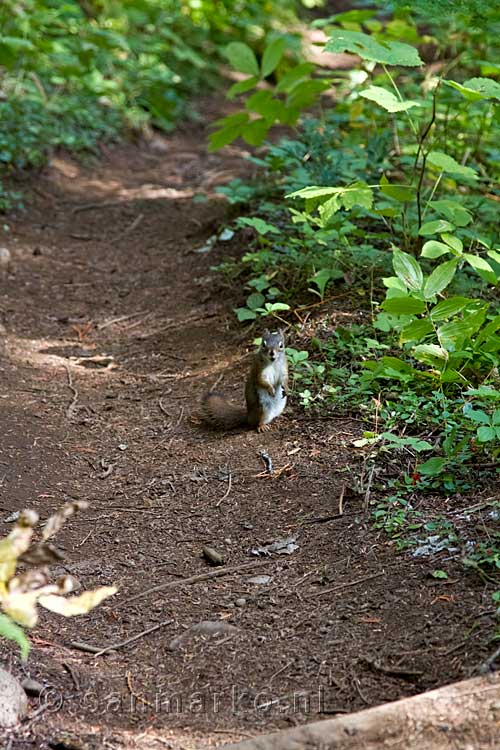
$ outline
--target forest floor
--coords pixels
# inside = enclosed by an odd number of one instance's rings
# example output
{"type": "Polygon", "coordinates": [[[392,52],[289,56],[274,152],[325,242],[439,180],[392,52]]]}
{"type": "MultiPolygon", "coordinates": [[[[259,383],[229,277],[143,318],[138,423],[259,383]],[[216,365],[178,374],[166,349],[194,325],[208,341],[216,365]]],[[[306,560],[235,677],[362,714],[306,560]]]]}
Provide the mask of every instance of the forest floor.
{"type": "MultiPolygon", "coordinates": [[[[214,383],[240,401],[252,338],[260,333],[239,328],[231,309],[242,301],[242,289],[230,287],[209,269],[225,254],[242,250],[233,243],[216,244],[210,252],[197,252],[229,216],[228,204],[213,189],[247,170],[236,147],[208,156],[202,125],[188,125],[169,137],[102,148],[99,157],[84,164],[63,154],[54,155],[49,165],[23,182],[27,209],[3,218],[0,243],[13,254],[9,268],[0,269],[0,534],[9,533],[11,512],[34,507],[43,519],[71,498],[89,500],[90,508],[69,521],[56,540],[66,557],[53,574],[72,573],[85,588],[116,583],[120,592],[87,615],[66,620],[44,611],[31,637],[34,646],[26,664],[20,663],[16,646],[1,642],[0,657],[19,679],[29,676],[47,686],[42,696],[31,698],[30,718],[4,738],[11,748],[185,748],[213,747],[268,731],[373,706],[469,677],[491,652],[493,617],[490,598],[476,575],[458,575],[442,582],[431,577],[432,561],[397,552],[385,534],[373,530],[365,499],[353,491],[363,463],[351,446],[366,428],[360,419],[311,417],[293,402],[270,432],[214,433],[203,427],[197,415],[201,394],[214,383]],[[182,579],[217,572],[201,554],[205,544],[223,553],[226,574],[190,583],[182,579]],[[252,555],[253,549],[292,536],[299,546],[288,554],[252,555]],[[157,626],[127,646],[97,656],[69,645],[78,641],[104,649],[157,626]],[[188,633],[174,646],[173,639],[203,620],[226,624],[215,635],[188,633]],[[268,476],[259,452],[270,455],[276,472],[268,476]],[[146,590],[161,584],[173,584],[153,593],[146,590]]],[[[359,299],[335,299],[322,315],[330,327],[358,315],[359,299]]]]}

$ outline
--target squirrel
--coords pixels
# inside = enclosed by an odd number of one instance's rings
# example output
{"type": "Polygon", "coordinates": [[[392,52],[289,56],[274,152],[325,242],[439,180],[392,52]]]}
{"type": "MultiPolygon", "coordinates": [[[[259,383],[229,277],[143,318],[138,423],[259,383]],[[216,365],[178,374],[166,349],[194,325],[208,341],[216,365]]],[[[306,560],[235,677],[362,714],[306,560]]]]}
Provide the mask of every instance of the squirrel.
{"type": "Polygon", "coordinates": [[[285,338],[281,329],[272,332],[266,329],[263,333],[261,346],[254,356],[245,387],[246,408],[236,406],[228,402],[223,395],[215,391],[209,391],[204,397],[202,403],[203,419],[210,425],[218,429],[229,430],[246,425],[260,432],[270,429],[270,423],[283,412],[287,402],[288,368],[285,350],[285,338]]]}

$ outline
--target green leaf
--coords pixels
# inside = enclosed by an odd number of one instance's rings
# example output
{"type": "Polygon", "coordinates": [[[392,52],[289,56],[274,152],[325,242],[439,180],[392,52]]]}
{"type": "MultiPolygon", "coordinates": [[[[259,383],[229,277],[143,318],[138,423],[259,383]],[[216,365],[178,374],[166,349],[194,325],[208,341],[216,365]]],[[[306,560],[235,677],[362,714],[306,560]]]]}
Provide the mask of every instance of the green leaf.
{"type": "Polygon", "coordinates": [[[262,144],[266,137],[271,125],[267,119],[260,118],[260,119],[251,120],[242,130],[241,136],[249,145],[258,146],[262,144]]]}
{"type": "Polygon", "coordinates": [[[453,231],[456,227],[448,221],[441,219],[438,220],[435,220],[424,223],[420,228],[419,233],[420,236],[427,236],[443,232],[453,231]]]}
{"type": "Polygon", "coordinates": [[[450,252],[450,248],[446,244],[433,240],[425,242],[422,249],[421,256],[428,258],[435,259],[441,256],[450,252]]]}
{"type": "Polygon", "coordinates": [[[436,361],[447,361],[449,356],[447,351],[443,348],[435,344],[423,344],[413,348],[413,353],[416,359],[432,366],[436,365],[436,361]]]}
{"type": "Polygon", "coordinates": [[[261,74],[264,79],[275,70],[282,58],[285,47],[285,40],[282,38],[277,38],[268,45],[266,47],[263,54],[261,64],[261,74]]]}
{"type": "Polygon", "coordinates": [[[443,215],[457,226],[465,226],[471,222],[473,217],[467,209],[455,200],[441,199],[442,200],[431,201],[430,205],[434,210],[443,215]]]}
{"type": "Polygon", "coordinates": [[[479,77],[469,79],[462,84],[454,81],[444,81],[445,83],[459,91],[468,101],[475,101],[481,99],[496,99],[500,101],[500,84],[491,78],[479,77]]]}
{"type": "Polygon", "coordinates": [[[260,70],[257,60],[253,51],[249,46],[241,42],[232,42],[226,46],[224,53],[232,66],[234,68],[239,71],[252,76],[260,77],[260,70]]]}
{"type": "Polygon", "coordinates": [[[432,323],[426,319],[416,320],[402,329],[400,335],[400,342],[405,343],[422,340],[426,336],[434,331],[432,323]]]}
{"type": "Polygon", "coordinates": [[[257,314],[253,311],[246,308],[238,308],[234,310],[236,315],[239,322],[242,322],[246,320],[254,320],[257,318],[257,314]]]}
{"type": "Polygon", "coordinates": [[[315,70],[316,66],[312,63],[301,63],[290,70],[281,78],[275,89],[276,93],[288,93],[292,87],[308,78],[311,73],[315,70]]]}
{"type": "Polygon", "coordinates": [[[432,571],[431,576],[436,579],[448,579],[448,575],[445,571],[438,569],[432,571]]]}
{"type": "Polygon", "coordinates": [[[424,302],[408,295],[402,296],[388,298],[382,303],[381,307],[387,312],[400,315],[408,315],[419,314],[425,312],[426,306],[424,302]]]}
{"type": "Polygon", "coordinates": [[[231,86],[227,93],[227,98],[231,100],[235,98],[239,94],[245,93],[252,88],[259,82],[259,78],[255,76],[252,76],[244,80],[237,82],[231,86]]]}
{"type": "Polygon", "coordinates": [[[359,92],[362,97],[375,102],[391,113],[408,110],[416,106],[420,106],[419,102],[411,100],[400,101],[393,92],[390,91],[381,87],[371,85],[366,89],[360,92],[359,92]]]}
{"type": "Polygon", "coordinates": [[[326,51],[335,53],[350,52],[357,55],[363,59],[388,65],[393,65],[415,67],[423,64],[416,49],[409,45],[397,42],[387,42],[379,43],[373,37],[357,31],[335,30],[325,47],[326,51]]]}
{"type": "Polygon", "coordinates": [[[457,266],[457,261],[454,259],[438,265],[426,280],[423,292],[426,300],[428,300],[440,293],[450,284],[455,274],[457,266]]]}
{"type": "Polygon", "coordinates": [[[419,264],[415,258],[407,253],[402,252],[397,248],[393,248],[393,267],[396,274],[407,287],[416,291],[421,291],[423,284],[423,274],[419,264]]]}
{"type": "Polygon", "coordinates": [[[20,649],[22,661],[26,661],[31,647],[31,645],[25,634],[23,629],[7,616],[3,614],[0,614],[0,636],[16,642],[20,649]]]}
{"type": "Polygon", "coordinates": [[[415,191],[411,186],[399,185],[391,185],[385,175],[382,175],[380,182],[380,191],[385,195],[400,202],[410,202],[415,196],[415,191]]]}
{"type": "Polygon", "coordinates": [[[272,303],[267,303],[263,306],[268,313],[279,311],[285,311],[290,310],[290,306],[288,304],[279,302],[272,303]]]}
{"type": "Polygon", "coordinates": [[[253,228],[261,235],[265,235],[269,233],[280,233],[280,230],[276,227],[260,218],[240,217],[237,224],[249,226],[253,228]]]}
{"type": "Polygon", "coordinates": [[[452,297],[452,298],[441,301],[432,309],[430,315],[432,320],[436,322],[449,318],[455,315],[465,308],[469,304],[473,302],[473,299],[462,297],[452,297]]]}
{"type": "Polygon", "coordinates": [[[417,466],[417,472],[425,476],[436,476],[443,472],[447,462],[446,458],[438,457],[432,457],[424,463],[417,466]]]}
{"type": "Polygon", "coordinates": [[[368,210],[372,209],[373,201],[373,193],[366,183],[360,182],[356,182],[344,189],[340,196],[345,209],[349,210],[356,205],[359,205],[368,210]]]}
{"type": "Polygon", "coordinates": [[[258,292],[254,292],[247,297],[246,303],[247,307],[251,310],[255,310],[260,307],[265,303],[265,296],[258,292]]]}
{"type": "Polygon", "coordinates": [[[484,425],[491,425],[491,420],[488,414],[481,410],[474,409],[470,409],[466,411],[464,408],[464,413],[466,417],[477,423],[484,425]]]}
{"type": "Polygon", "coordinates": [[[467,253],[463,253],[463,258],[467,260],[467,261],[471,267],[478,271],[484,271],[488,273],[488,279],[490,283],[495,284],[497,280],[496,274],[494,272],[490,264],[482,257],[467,253]]]}
{"type": "Polygon", "coordinates": [[[309,186],[285,195],[285,198],[290,198],[301,197],[306,199],[333,195],[342,192],[343,188],[335,187],[309,186]]]}
{"type": "Polygon", "coordinates": [[[459,163],[452,157],[442,152],[436,151],[431,151],[427,156],[426,163],[431,165],[446,173],[458,174],[473,180],[477,180],[477,172],[473,168],[464,166],[459,163]]]}
{"type": "Polygon", "coordinates": [[[441,236],[442,240],[457,254],[462,254],[463,250],[463,244],[461,240],[453,235],[446,233],[442,233],[441,236]]]}
{"type": "Polygon", "coordinates": [[[497,437],[495,428],[487,426],[482,426],[477,429],[477,437],[480,442],[487,442],[495,440],[497,437]]]}

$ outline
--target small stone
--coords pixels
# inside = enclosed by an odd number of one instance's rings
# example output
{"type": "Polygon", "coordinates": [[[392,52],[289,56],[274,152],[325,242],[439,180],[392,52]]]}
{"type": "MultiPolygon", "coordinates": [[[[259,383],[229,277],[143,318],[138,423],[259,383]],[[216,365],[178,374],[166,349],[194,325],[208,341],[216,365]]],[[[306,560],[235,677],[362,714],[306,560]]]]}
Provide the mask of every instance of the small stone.
{"type": "Polygon", "coordinates": [[[37,696],[43,691],[44,687],[41,683],[36,680],[29,678],[25,678],[21,683],[22,687],[28,695],[32,695],[37,696]]]}
{"type": "Polygon", "coordinates": [[[28,708],[28,700],[26,694],[19,681],[4,669],[0,668],[0,694],[1,698],[0,705],[0,727],[11,727],[16,725],[27,714],[28,708]]]}
{"type": "Polygon", "coordinates": [[[246,604],[246,599],[242,597],[235,600],[235,605],[238,607],[244,607],[246,604]]]}
{"type": "Polygon", "coordinates": [[[224,564],[224,558],[222,554],[215,549],[208,546],[203,546],[202,551],[203,557],[212,565],[216,566],[224,564]]]}

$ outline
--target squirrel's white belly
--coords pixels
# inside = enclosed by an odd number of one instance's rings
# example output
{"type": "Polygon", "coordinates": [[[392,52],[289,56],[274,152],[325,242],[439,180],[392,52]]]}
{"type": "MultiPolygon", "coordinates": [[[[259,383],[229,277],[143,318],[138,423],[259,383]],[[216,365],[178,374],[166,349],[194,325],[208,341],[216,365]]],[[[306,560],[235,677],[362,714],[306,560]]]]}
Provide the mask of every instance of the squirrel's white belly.
{"type": "Polygon", "coordinates": [[[273,397],[265,390],[258,387],[259,399],[264,412],[263,424],[267,424],[279,416],[285,408],[287,400],[281,380],[281,369],[278,363],[271,363],[262,371],[262,377],[274,387],[276,392],[273,397]]]}

